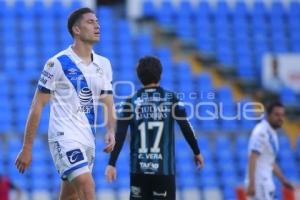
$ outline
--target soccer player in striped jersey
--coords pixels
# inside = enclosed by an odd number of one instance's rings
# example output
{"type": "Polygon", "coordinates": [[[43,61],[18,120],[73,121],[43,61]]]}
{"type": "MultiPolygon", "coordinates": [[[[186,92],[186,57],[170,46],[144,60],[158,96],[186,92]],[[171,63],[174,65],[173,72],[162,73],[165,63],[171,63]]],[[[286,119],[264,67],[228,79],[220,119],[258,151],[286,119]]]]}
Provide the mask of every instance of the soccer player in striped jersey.
{"type": "Polygon", "coordinates": [[[174,123],[176,120],[182,131],[185,138],[193,151],[196,164],[199,168],[203,166],[203,159],[200,152],[194,132],[187,118],[184,104],[178,100],[175,93],[166,90],[159,86],[159,83],[162,71],[162,66],[160,62],[157,58],[148,56],[140,59],[137,68],[137,74],[144,87],[136,92],[132,97],[128,98],[118,111],[118,115],[116,137],[116,145],[110,157],[109,164],[106,169],[106,175],[109,182],[116,180],[116,171],[115,167],[118,156],[124,143],[128,127],[131,129],[130,140],[130,200],[141,199],[146,200],[159,199],[176,200],[175,181],[175,144],[174,123]]]}
{"type": "Polygon", "coordinates": [[[283,174],[279,166],[276,161],[276,159],[279,149],[279,144],[278,139],[277,132],[282,126],[284,121],[285,111],[283,104],[279,102],[273,102],[267,106],[266,113],[267,114],[266,118],[257,124],[253,130],[250,138],[249,145],[248,149],[249,159],[246,181],[246,186],[247,194],[251,199],[256,200],[275,200],[275,185],[273,179],[273,173],[276,175],[283,185],[283,186],[288,188],[293,189],[292,185],[286,178],[283,174]]]}
{"type": "Polygon", "coordinates": [[[43,108],[49,100],[51,104],[51,109],[49,122],[48,139],[51,154],[56,168],[62,180],[61,185],[60,200],[95,200],[95,185],[92,176],[92,171],[95,155],[95,127],[98,102],[102,100],[107,118],[107,132],[106,137],[107,145],[104,151],[111,152],[114,146],[115,142],[114,136],[115,132],[114,128],[115,124],[114,109],[112,94],[112,73],[110,61],[108,59],[97,54],[92,49],[93,45],[99,41],[100,31],[98,20],[94,12],[88,8],[80,8],[72,13],[68,20],[68,29],[75,42],[68,48],[49,59],[45,66],[38,84],[38,88],[35,94],[26,125],[23,146],[16,160],[16,166],[22,174],[29,167],[32,157],[32,148],[37,128],[43,108]]]}

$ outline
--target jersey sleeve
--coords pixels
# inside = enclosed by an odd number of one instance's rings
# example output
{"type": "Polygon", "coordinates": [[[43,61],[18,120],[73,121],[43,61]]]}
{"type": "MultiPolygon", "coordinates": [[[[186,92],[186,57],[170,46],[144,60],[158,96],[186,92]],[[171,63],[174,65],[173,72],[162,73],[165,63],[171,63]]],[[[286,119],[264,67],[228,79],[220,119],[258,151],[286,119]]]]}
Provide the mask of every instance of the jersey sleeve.
{"type": "Polygon", "coordinates": [[[175,98],[174,106],[174,110],[173,114],[175,115],[174,117],[178,124],[186,140],[193,151],[194,154],[197,155],[201,152],[200,151],[195,134],[195,133],[187,117],[186,111],[184,105],[184,103],[175,98]]]}
{"type": "Polygon", "coordinates": [[[38,90],[44,93],[49,93],[54,91],[55,89],[55,80],[57,80],[59,64],[55,59],[49,59],[44,66],[44,68],[41,74],[40,78],[38,82],[38,90]]]}
{"type": "Polygon", "coordinates": [[[261,154],[263,151],[265,147],[267,140],[267,135],[262,132],[256,129],[255,129],[251,135],[250,140],[250,144],[249,148],[250,152],[255,152],[253,153],[261,154]]]}
{"type": "Polygon", "coordinates": [[[101,91],[101,95],[104,94],[113,94],[112,80],[112,76],[113,77],[111,64],[109,60],[107,60],[106,69],[105,67],[104,81],[104,85],[102,90],[101,91]]]}

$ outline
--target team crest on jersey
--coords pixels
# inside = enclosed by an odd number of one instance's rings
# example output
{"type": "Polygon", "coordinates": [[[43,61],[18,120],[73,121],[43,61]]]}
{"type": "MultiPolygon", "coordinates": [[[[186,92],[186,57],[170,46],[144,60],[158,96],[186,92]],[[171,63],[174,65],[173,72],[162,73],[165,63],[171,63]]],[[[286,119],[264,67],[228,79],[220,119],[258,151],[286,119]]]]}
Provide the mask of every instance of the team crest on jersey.
{"type": "Polygon", "coordinates": [[[52,68],[54,66],[54,62],[52,61],[48,61],[47,63],[47,67],[50,68],[52,68]]]}
{"type": "Polygon", "coordinates": [[[140,105],[144,102],[139,96],[134,102],[134,104],[139,105],[140,105]]]}
{"type": "Polygon", "coordinates": [[[140,187],[132,186],[131,185],[131,190],[132,196],[137,198],[141,197],[141,188],[140,187]]]}
{"type": "Polygon", "coordinates": [[[101,77],[103,75],[103,71],[102,67],[96,66],[96,73],[100,75],[101,77]]]}

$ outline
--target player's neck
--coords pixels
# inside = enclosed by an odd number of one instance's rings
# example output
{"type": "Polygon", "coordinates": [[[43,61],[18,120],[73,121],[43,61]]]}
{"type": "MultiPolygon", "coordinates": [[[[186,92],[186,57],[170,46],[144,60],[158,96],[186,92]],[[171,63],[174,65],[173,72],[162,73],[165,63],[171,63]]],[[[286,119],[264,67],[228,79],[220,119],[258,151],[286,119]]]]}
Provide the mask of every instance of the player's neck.
{"type": "Polygon", "coordinates": [[[159,87],[159,84],[157,83],[150,83],[152,84],[145,85],[144,88],[155,87],[159,87]]]}
{"type": "Polygon", "coordinates": [[[93,61],[91,59],[92,48],[92,44],[88,44],[80,42],[75,40],[72,46],[71,45],[72,50],[76,53],[76,55],[80,58],[87,64],[88,64],[93,61]]]}

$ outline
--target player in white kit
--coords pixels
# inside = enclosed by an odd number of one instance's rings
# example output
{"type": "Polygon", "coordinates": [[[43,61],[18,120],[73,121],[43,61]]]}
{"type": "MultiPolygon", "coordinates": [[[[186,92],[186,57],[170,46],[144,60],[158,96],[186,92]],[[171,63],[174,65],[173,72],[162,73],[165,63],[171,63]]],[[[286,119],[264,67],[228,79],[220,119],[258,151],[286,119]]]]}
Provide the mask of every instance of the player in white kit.
{"type": "Polygon", "coordinates": [[[275,185],[273,181],[273,173],[277,176],[283,185],[283,186],[288,188],[293,189],[293,187],[284,176],[281,171],[276,161],[276,156],[279,150],[279,146],[277,133],[277,129],[281,128],[282,126],[285,114],[285,110],[283,106],[280,102],[274,102],[267,106],[266,111],[266,118],[257,124],[252,132],[250,139],[248,150],[249,158],[248,168],[248,172],[246,180],[247,194],[251,199],[256,200],[271,200],[275,199],[275,185]]]}
{"type": "Polygon", "coordinates": [[[95,14],[90,8],[82,8],[73,12],[68,19],[68,28],[70,33],[74,39],[74,43],[67,49],[59,53],[47,61],[38,84],[38,88],[34,97],[28,118],[25,131],[23,146],[16,160],[16,165],[21,174],[27,169],[31,162],[33,141],[39,122],[41,113],[45,104],[50,100],[51,106],[48,135],[49,145],[56,169],[57,169],[62,180],[62,185],[60,195],[60,200],[78,200],[95,200],[95,185],[91,174],[95,153],[95,126],[97,114],[97,108],[100,99],[102,101],[106,118],[107,132],[105,137],[107,145],[104,150],[106,152],[112,152],[115,143],[114,134],[115,119],[114,114],[114,106],[112,94],[112,72],[109,60],[97,54],[92,50],[93,44],[99,41],[99,25],[95,14]]]}

